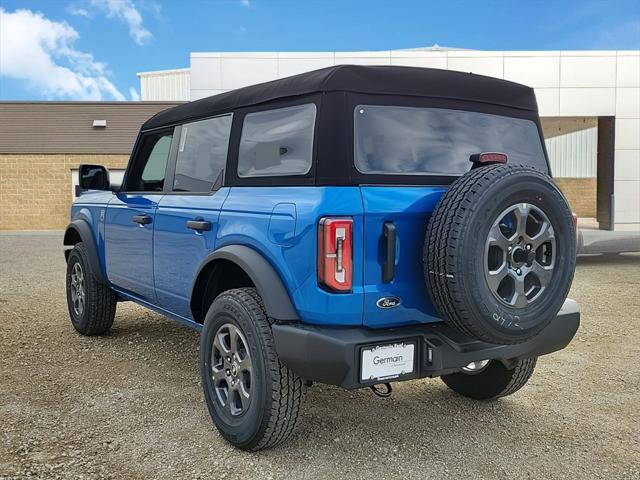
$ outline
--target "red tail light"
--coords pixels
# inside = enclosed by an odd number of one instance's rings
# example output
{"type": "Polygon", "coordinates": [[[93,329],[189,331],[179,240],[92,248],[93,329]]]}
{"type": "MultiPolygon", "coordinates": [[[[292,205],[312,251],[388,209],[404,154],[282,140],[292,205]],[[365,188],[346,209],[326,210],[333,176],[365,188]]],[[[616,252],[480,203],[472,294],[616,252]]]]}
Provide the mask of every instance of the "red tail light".
{"type": "Polygon", "coordinates": [[[508,160],[507,154],[498,152],[484,152],[482,153],[474,154],[470,156],[469,160],[474,163],[474,167],[483,165],[496,164],[506,164],[508,160]]]}
{"type": "Polygon", "coordinates": [[[318,281],[321,286],[329,290],[340,292],[346,292],[351,291],[353,282],[353,220],[348,218],[325,218],[320,219],[318,233],[318,255],[317,259],[318,281]]]}

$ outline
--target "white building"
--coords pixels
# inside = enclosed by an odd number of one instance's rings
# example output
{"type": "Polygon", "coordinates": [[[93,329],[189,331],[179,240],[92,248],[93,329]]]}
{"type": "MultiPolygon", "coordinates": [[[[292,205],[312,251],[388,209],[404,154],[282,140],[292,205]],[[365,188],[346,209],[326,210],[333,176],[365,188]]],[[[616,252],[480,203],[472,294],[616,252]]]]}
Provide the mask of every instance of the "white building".
{"type": "Polygon", "coordinates": [[[617,229],[640,225],[640,51],[483,51],[452,49],[435,46],[405,50],[362,52],[193,52],[190,57],[190,68],[183,69],[140,73],[142,100],[194,100],[245,86],[337,64],[400,65],[446,69],[477,73],[527,84],[535,89],[554,174],[576,211],[584,216],[597,217],[602,227],[608,228],[613,220],[617,229]]]}

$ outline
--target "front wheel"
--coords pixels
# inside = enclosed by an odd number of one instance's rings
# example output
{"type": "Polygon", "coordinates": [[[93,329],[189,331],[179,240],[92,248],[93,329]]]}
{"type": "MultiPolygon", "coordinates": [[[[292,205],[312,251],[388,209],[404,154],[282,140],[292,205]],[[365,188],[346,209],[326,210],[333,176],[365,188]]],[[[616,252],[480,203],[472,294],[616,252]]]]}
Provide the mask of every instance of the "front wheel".
{"type": "Polygon", "coordinates": [[[507,368],[502,362],[495,360],[474,362],[460,372],[441,376],[442,381],[451,389],[461,395],[478,400],[491,400],[513,394],[525,385],[533,373],[538,357],[528,359],[520,360],[511,368],[507,368]]]}
{"type": "Polygon", "coordinates": [[[241,288],[224,292],[214,300],[207,314],[201,337],[200,358],[203,390],[208,409],[216,427],[225,439],[240,449],[254,451],[270,448],[284,442],[294,430],[306,391],[305,381],[278,361],[270,324],[261,298],[254,288],[241,288]]]}
{"type": "Polygon", "coordinates": [[[67,263],[66,284],[67,304],[73,327],[81,334],[86,336],[101,335],[109,331],[113,323],[117,304],[117,295],[112,289],[96,280],[89,261],[89,257],[85,245],[80,241],[70,252],[67,263]]]}

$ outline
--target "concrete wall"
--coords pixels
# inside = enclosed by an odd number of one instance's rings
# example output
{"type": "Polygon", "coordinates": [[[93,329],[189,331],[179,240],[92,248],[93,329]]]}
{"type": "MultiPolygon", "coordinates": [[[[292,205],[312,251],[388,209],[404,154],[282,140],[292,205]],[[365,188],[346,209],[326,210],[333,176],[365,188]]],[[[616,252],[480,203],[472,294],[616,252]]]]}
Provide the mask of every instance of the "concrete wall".
{"type": "Polygon", "coordinates": [[[103,155],[69,154],[46,155],[36,154],[0,154],[0,230],[21,230],[64,229],[69,222],[69,209],[72,201],[71,176],[72,170],[82,163],[102,164],[109,168],[125,168],[130,155],[103,155]]]}

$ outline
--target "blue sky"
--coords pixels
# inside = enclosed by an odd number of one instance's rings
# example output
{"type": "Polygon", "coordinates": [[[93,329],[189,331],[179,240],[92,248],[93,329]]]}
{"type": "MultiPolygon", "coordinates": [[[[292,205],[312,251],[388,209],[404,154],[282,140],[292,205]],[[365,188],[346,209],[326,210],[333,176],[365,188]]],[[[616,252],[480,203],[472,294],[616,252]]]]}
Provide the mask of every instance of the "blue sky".
{"type": "Polygon", "coordinates": [[[385,50],[426,46],[434,44],[472,49],[501,50],[640,49],[640,0],[599,1],[579,0],[535,1],[440,1],[238,0],[161,2],[157,0],[88,0],[22,1],[0,0],[0,99],[128,100],[137,98],[139,83],[135,72],[189,67],[189,53],[193,51],[282,51],[385,50]]]}

